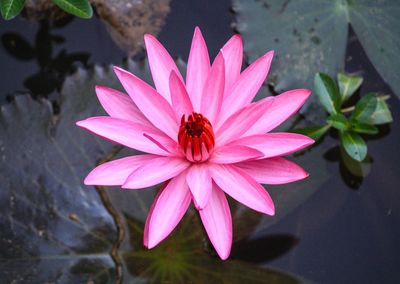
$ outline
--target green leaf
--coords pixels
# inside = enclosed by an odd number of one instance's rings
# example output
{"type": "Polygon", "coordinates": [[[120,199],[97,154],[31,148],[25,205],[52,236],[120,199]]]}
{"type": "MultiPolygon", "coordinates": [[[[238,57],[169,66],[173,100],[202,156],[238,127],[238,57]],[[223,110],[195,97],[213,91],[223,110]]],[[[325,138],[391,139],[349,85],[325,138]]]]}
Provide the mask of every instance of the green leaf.
{"type": "Polygon", "coordinates": [[[321,103],[324,107],[328,113],[338,113],[340,106],[340,98],[337,86],[333,79],[329,76],[325,74],[321,73],[316,73],[314,80],[314,87],[315,91],[318,96],[321,103]]]}
{"type": "Polygon", "coordinates": [[[376,95],[372,93],[369,93],[360,99],[355,106],[355,108],[351,116],[351,120],[357,120],[355,121],[365,122],[370,120],[372,115],[375,111],[378,101],[376,95]]]}
{"type": "Polygon", "coordinates": [[[373,1],[369,0],[339,0],[331,1],[309,0],[283,1],[261,1],[233,0],[233,8],[236,14],[236,27],[243,37],[245,44],[245,51],[251,62],[265,53],[267,47],[276,51],[276,56],[269,80],[273,82],[278,92],[301,86],[311,88],[313,76],[317,72],[323,72],[333,76],[343,69],[349,24],[353,27],[356,34],[368,56],[378,71],[396,94],[400,97],[400,72],[396,72],[400,64],[400,22],[398,16],[400,12],[400,1],[392,0],[373,1]]]}
{"type": "Polygon", "coordinates": [[[350,124],[346,117],[343,114],[339,113],[335,113],[337,114],[333,114],[328,117],[327,122],[335,128],[339,130],[345,130],[349,129],[350,124]]]}
{"type": "Polygon", "coordinates": [[[85,18],[87,19],[92,17],[93,13],[92,7],[91,6],[88,0],[53,0],[53,2],[63,10],[71,14],[81,18],[85,18]]]}
{"type": "Polygon", "coordinates": [[[367,154],[367,146],[365,142],[360,135],[357,134],[349,131],[343,131],[345,132],[340,132],[340,137],[342,145],[347,153],[349,154],[349,156],[358,161],[363,161],[367,154]]]}
{"type": "Polygon", "coordinates": [[[372,125],[355,121],[355,122],[352,123],[351,129],[356,132],[365,134],[369,134],[373,135],[378,133],[379,132],[378,128],[372,125]]]}
{"type": "Polygon", "coordinates": [[[291,130],[291,132],[305,135],[311,138],[316,141],[317,141],[322,138],[323,135],[329,130],[330,126],[331,125],[322,125],[324,126],[320,126],[301,128],[291,130]]]}
{"type": "Polygon", "coordinates": [[[344,73],[338,73],[338,76],[337,76],[339,87],[341,99],[341,103],[343,103],[351,97],[357,90],[361,85],[363,81],[363,78],[359,76],[351,76],[344,73]]]}
{"type": "Polygon", "coordinates": [[[341,146],[340,148],[340,152],[341,160],[346,169],[353,175],[355,176],[364,178],[364,177],[368,176],[371,171],[373,161],[371,157],[368,155],[366,157],[363,161],[360,162],[355,160],[349,156],[345,150],[341,146]]]}
{"type": "Polygon", "coordinates": [[[388,123],[392,122],[393,120],[391,113],[386,102],[383,98],[378,97],[377,100],[377,104],[375,110],[370,117],[365,118],[363,121],[366,123],[377,125],[388,123]]]}
{"type": "Polygon", "coordinates": [[[22,10],[24,6],[25,2],[25,0],[0,0],[0,8],[2,16],[5,20],[9,20],[17,16],[22,10]]]}

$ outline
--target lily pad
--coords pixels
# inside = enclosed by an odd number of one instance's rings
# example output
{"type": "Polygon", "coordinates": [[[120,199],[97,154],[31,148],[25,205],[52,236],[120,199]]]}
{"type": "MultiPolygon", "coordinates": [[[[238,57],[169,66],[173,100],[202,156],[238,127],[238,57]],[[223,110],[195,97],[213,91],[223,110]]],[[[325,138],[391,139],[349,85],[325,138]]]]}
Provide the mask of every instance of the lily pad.
{"type": "Polygon", "coordinates": [[[283,1],[253,0],[233,0],[233,7],[236,14],[236,26],[239,32],[244,36],[245,50],[251,61],[260,56],[268,49],[275,49],[277,56],[273,62],[272,75],[269,79],[275,86],[278,91],[294,88],[312,87],[312,78],[316,72],[324,72],[333,77],[339,71],[343,70],[349,23],[351,24],[371,61],[381,75],[399,97],[400,95],[400,75],[396,71],[400,63],[400,20],[398,16],[400,12],[400,2],[395,0],[384,0],[380,1],[366,0],[355,0],[349,1],[343,0],[325,1],[313,0],[283,1]]]}
{"type": "MultiPolygon", "coordinates": [[[[28,95],[17,96],[11,104],[3,106],[0,113],[0,176],[2,183],[0,194],[0,226],[2,234],[0,241],[0,251],[1,278],[5,283],[22,282],[46,283],[51,282],[79,283],[93,281],[97,283],[115,282],[115,264],[110,253],[117,238],[115,222],[95,189],[85,187],[82,181],[86,174],[96,165],[97,161],[108,154],[113,148],[112,144],[83,131],[74,125],[76,121],[91,116],[104,114],[93,91],[96,84],[118,87],[117,81],[110,69],[96,68],[90,72],[80,70],[65,81],[62,90],[61,112],[55,117],[49,100],[35,101],[28,95]]],[[[148,71],[144,64],[131,64],[129,68],[138,74],[148,71]]]]}

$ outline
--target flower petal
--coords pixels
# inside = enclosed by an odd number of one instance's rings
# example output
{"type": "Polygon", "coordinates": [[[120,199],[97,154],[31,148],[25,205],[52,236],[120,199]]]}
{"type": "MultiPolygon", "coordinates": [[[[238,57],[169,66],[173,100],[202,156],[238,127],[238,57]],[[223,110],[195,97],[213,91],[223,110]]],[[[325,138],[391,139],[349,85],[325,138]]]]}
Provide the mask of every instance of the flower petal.
{"type": "Polygon", "coordinates": [[[255,210],[270,215],[275,215],[275,210],[273,202],[270,196],[266,190],[250,176],[242,170],[232,165],[219,165],[215,164],[210,167],[211,175],[216,184],[226,193],[239,202],[255,210]]]}
{"type": "Polygon", "coordinates": [[[263,153],[263,158],[275,157],[289,154],[295,152],[304,148],[314,143],[314,140],[306,136],[300,134],[290,133],[268,133],[266,134],[254,135],[241,138],[232,142],[230,145],[243,145],[257,150],[263,153]]]}
{"type": "Polygon", "coordinates": [[[87,185],[112,186],[118,186],[123,184],[131,173],[136,169],[144,162],[145,162],[159,156],[151,155],[137,155],[135,156],[131,156],[107,162],[100,165],[91,171],[85,179],[83,184],[87,185]]]}
{"type": "Polygon", "coordinates": [[[158,93],[162,95],[169,103],[171,100],[169,85],[169,79],[171,71],[175,71],[181,81],[183,82],[183,79],[174,61],[170,55],[161,43],[152,35],[146,34],[144,37],[148,58],[153,80],[158,93]]]}
{"type": "Polygon", "coordinates": [[[274,97],[274,102],[272,105],[256,123],[246,131],[245,135],[248,136],[256,134],[263,134],[273,129],[289,118],[292,115],[297,112],[311,94],[311,91],[304,89],[298,89],[285,92],[279,95],[274,97]]]}
{"type": "Polygon", "coordinates": [[[215,149],[209,161],[213,163],[222,164],[238,163],[239,162],[255,159],[263,157],[263,153],[255,149],[240,145],[225,145],[216,149],[215,149]]]}
{"type": "Polygon", "coordinates": [[[102,106],[108,114],[112,117],[128,120],[137,123],[148,126],[153,126],[146,118],[143,114],[137,107],[129,96],[123,93],[113,89],[102,86],[96,86],[96,93],[100,102],[102,106]]]}
{"type": "Polygon", "coordinates": [[[220,119],[224,120],[232,114],[238,110],[250,104],[256,95],[260,88],[264,82],[269,71],[273,56],[273,50],[261,57],[244,70],[237,81],[233,85],[225,96],[220,119]]]}
{"type": "Polygon", "coordinates": [[[182,115],[188,115],[192,114],[193,110],[193,107],[185,87],[174,71],[172,71],[170,77],[170,89],[171,93],[172,105],[176,115],[176,120],[180,121],[182,117],[182,115]]]}
{"type": "Polygon", "coordinates": [[[129,121],[111,117],[92,117],[85,120],[80,121],[76,123],[78,126],[90,131],[95,134],[125,146],[144,152],[160,155],[170,156],[179,154],[178,150],[178,146],[176,142],[172,140],[156,128],[142,125],[137,123],[133,123],[129,121]],[[165,148],[161,148],[154,143],[149,142],[145,135],[150,136],[160,144],[165,148]],[[167,153],[164,149],[169,151],[167,153]]]}
{"type": "Polygon", "coordinates": [[[198,112],[200,111],[203,89],[209,73],[210,69],[210,61],[208,52],[206,44],[199,28],[197,26],[194,33],[187,65],[186,85],[188,93],[191,99],[194,110],[198,112]]]}
{"type": "Polygon", "coordinates": [[[200,216],[203,224],[210,240],[221,259],[224,260],[228,258],[230,253],[232,242],[232,220],[229,205],[225,196],[222,190],[215,184],[213,184],[213,189],[209,201],[207,205],[204,209],[199,211],[200,216]]]}
{"type": "Polygon", "coordinates": [[[201,164],[193,164],[188,171],[186,178],[186,180],[192,194],[195,205],[197,209],[204,209],[208,202],[212,189],[212,180],[209,172],[205,164],[199,163],[201,164]]]}
{"type": "Polygon", "coordinates": [[[158,184],[174,177],[178,175],[183,171],[190,165],[188,161],[182,158],[168,157],[158,157],[147,161],[143,162],[138,168],[131,173],[122,186],[122,188],[131,189],[139,189],[149,187],[158,184]]]}
{"type": "MultiPolygon", "coordinates": [[[[176,140],[178,131],[178,124],[173,110],[168,102],[162,97],[149,85],[129,72],[117,67],[114,67],[114,71],[125,89],[134,102],[140,110],[152,124],[165,133],[173,139],[176,140]]],[[[169,73],[168,75],[168,81],[169,79],[169,73]]]]}
{"type": "Polygon", "coordinates": [[[253,178],[258,182],[264,184],[284,184],[304,179],[310,175],[306,171],[296,164],[286,159],[278,157],[273,158],[265,159],[260,160],[248,161],[235,165],[241,169],[253,178]]]}
{"type": "Polygon", "coordinates": [[[224,93],[224,86],[225,74],[224,59],[222,53],[223,52],[219,52],[213,63],[204,87],[202,96],[201,105],[201,113],[207,117],[212,124],[216,121],[216,119],[220,112],[224,93]]]}
{"type": "Polygon", "coordinates": [[[191,195],[185,180],[186,173],[181,173],[180,175],[174,178],[167,184],[165,188],[161,189],[157,195],[154,201],[147,218],[145,228],[144,245],[150,249],[154,247],[169,235],[177,225],[184,215],[190,205],[191,199],[191,195]]]}
{"type": "Polygon", "coordinates": [[[232,141],[240,137],[244,133],[255,123],[260,119],[266,111],[272,104],[274,97],[269,97],[264,100],[254,103],[238,111],[230,116],[216,131],[216,144],[220,146],[232,141]]]}
{"type": "Polygon", "coordinates": [[[243,46],[242,39],[240,35],[236,34],[237,35],[232,36],[230,40],[225,44],[221,50],[225,61],[225,86],[224,91],[226,95],[227,92],[233,84],[239,77],[241,69],[243,57],[243,46]]]}

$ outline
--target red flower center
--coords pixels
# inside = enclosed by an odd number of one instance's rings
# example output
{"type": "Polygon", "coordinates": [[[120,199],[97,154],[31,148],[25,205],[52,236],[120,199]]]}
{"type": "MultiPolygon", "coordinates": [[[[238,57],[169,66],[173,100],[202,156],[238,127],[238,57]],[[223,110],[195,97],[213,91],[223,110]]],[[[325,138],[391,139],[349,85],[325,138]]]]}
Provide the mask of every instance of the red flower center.
{"type": "Polygon", "coordinates": [[[181,119],[181,123],[178,136],[178,141],[182,149],[185,154],[187,159],[192,162],[203,162],[208,160],[213,149],[215,144],[214,132],[211,124],[207,118],[202,115],[194,112],[189,116],[186,122],[184,114],[181,119]]]}

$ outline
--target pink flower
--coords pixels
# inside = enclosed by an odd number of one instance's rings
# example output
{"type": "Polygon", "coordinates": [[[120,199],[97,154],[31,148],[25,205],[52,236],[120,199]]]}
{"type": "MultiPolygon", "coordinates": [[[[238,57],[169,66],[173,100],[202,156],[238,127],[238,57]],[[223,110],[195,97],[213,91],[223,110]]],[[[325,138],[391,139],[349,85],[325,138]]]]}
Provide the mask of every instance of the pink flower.
{"type": "Polygon", "coordinates": [[[297,111],[309,96],[311,91],[303,89],[288,91],[276,97],[268,97],[257,102],[252,101],[267,76],[273,56],[273,51],[264,54],[241,73],[242,55],[242,41],[240,35],[234,35],[221,50],[211,65],[206,45],[200,30],[196,28],[194,34],[187,67],[186,81],[181,75],[174,61],[162,45],[151,35],[144,36],[150,67],[156,90],[132,74],[115,66],[114,71],[128,94],[100,86],[96,88],[97,96],[109,116],[93,117],[78,122],[77,125],[109,140],[146,153],[141,155],[127,157],[102,164],[91,171],[84,181],[86,185],[121,186],[128,189],[141,189],[165,182],[152,205],[145,224],[144,245],[149,248],[153,248],[171,233],[184,215],[192,201],[197,209],[210,240],[222,260],[229,256],[232,242],[232,223],[230,210],[225,194],[255,210],[273,216],[275,209],[271,197],[261,184],[284,184],[305,178],[309,175],[296,164],[279,156],[290,154],[315,142],[308,137],[290,133],[268,133],[297,111]]]}

